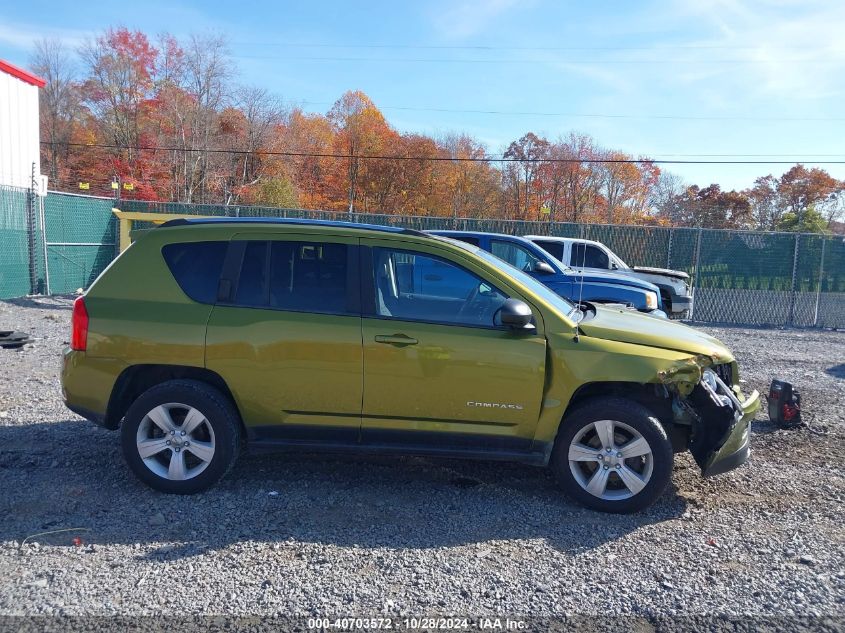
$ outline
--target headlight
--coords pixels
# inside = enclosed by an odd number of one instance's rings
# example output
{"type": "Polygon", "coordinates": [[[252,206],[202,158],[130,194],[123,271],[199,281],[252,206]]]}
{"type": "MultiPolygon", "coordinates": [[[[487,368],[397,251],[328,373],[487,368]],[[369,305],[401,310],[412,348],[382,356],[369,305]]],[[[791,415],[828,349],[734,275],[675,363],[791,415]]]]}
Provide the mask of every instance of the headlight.
{"type": "Polygon", "coordinates": [[[716,376],[715,372],[708,368],[702,372],[702,382],[706,383],[711,389],[715,392],[717,388],[716,376]]]}
{"type": "Polygon", "coordinates": [[[723,407],[732,407],[732,401],[731,397],[724,393],[719,393],[719,386],[717,380],[717,374],[712,370],[708,368],[703,371],[701,382],[707,385],[723,407]]]}
{"type": "Polygon", "coordinates": [[[658,305],[658,300],[657,293],[649,291],[650,292],[646,292],[646,308],[652,310],[657,309],[658,305]]]}

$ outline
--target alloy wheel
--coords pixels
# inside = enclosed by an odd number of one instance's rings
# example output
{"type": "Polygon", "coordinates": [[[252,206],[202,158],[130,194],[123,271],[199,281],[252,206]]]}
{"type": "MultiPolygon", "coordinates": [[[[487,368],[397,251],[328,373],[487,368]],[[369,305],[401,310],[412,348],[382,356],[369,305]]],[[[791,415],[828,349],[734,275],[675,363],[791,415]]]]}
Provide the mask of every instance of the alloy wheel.
{"type": "Polygon", "coordinates": [[[606,500],[615,501],[631,498],[645,488],[651,478],[654,462],[651,446],[639,432],[627,424],[612,420],[599,420],[583,426],[571,441],[568,452],[569,467],[577,483],[593,496],[606,500]]]}
{"type": "Polygon", "coordinates": [[[181,403],[167,403],[155,407],[144,416],[138,428],[136,442],[138,453],[146,467],[158,476],[168,480],[181,481],[193,478],[203,472],[211,462],[215,453],[215,439],[214,432],[206,416],[196,408],[181,403]]]}

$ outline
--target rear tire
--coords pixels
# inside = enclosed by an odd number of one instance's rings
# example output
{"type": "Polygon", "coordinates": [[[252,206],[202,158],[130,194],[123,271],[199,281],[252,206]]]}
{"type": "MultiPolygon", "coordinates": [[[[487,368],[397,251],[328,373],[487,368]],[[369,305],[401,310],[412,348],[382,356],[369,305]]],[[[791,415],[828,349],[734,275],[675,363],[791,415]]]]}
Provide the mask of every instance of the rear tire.
{"type": "Polygon", "coordinates": [[[152,387],[136,399],[127,412],[121,428],[121,440],[124,456],[130,468],[139,479],[155,490],[173,494],[192,494],[208,489],[228,473],[237,458],[240,441],[240,419],[231,402],[218,391],[205,383],[189,380],[173,380],[152,387]]]}
{"type": "Polygon", "coordinates": [[[609,513],[629,513],[639,511],[651,505],[663,493],[671,478],[673,463],[673,450],[666,433],[659,421],[648,409],[635,401],[619,398],[589,400],[567,415],[562,424],[551,457],[550,466],[558,482],[569,495],[589,508],[609,513]]]}

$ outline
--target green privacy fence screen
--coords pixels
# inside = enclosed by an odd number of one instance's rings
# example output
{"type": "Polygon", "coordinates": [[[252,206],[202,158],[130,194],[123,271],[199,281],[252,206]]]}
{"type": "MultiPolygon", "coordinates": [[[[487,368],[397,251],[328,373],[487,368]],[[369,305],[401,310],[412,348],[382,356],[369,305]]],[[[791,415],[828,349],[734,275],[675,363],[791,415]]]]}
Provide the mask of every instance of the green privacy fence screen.
{"type": "MultiPolygon", "coordinates": [[[[582,238],[604,242],[628,264],[684,270],[690,274],[695,294],[694,321],[758,325],[789,325],[845,328],[845,241],[841,236],[613,225],[599,225],[421,216],[417,217],[242,206],[227,206],[121,200],[119,207],[126,211],[238,217],[269,217],[344,220],[417,229],[455,229],[506,233],[519,235],[536,234],[582,238]]],[[[41,292],[66,293],[87,287],[115,256],[117,227],[111,209],[116,203],[111,199],[50,192],[35,205],[32,242],[28,237],[28,191],[0,188],[0,299],[41,292]]]]}
{"type": "Polygon", "coordinates": [[[29,229],[29,190],[0,186],[0,297],[15,297],[31,293],[29,229]]]}
{"type": "Polygon", "coordinates": [[[113,199],[64,194],[49,192],[44,202],[49,283],[49,289],[52,294],[61,294],[73,292],[79,288],[87,288],[116,255],[116,220],[111,211],[114,205],[113,199]]]}

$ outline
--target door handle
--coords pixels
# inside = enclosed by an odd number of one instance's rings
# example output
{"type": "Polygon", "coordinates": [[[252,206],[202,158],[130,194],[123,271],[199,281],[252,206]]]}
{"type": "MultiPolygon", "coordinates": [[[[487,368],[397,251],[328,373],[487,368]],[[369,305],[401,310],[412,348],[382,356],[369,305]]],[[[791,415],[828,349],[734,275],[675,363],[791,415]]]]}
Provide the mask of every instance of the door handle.
{"type": "Polygon", "coordinates": [[[401,347],[418,344],[418,340],[407,336],[403,334],[397,334],[393,335],[376,335],[374,338],[375,342],[380,343],[393,345],[399,347],[401,347]]]}
{"type": "Polygon", "coordinates": [[[429,281],[442,281],[443,277],[439,275],[433,274],[428,274],[424,275],[424,280],[429,281]]]}

